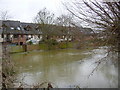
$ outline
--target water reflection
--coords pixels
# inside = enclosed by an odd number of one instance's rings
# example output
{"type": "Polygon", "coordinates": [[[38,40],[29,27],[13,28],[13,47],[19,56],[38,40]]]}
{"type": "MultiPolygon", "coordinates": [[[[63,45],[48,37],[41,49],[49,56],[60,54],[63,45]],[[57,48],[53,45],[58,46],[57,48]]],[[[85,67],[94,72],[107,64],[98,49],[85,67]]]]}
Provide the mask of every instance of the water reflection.
{"type": "Polygon", "coordinates": [[[24,77],[23,82],[27,83],[29,85],[45,82],[52,82],[54,83],[60,88],[64,87],[65,88],[78,86],[84,88],[88,88],[86,87],[93,88],[107,88],[111,87],[113,88],[117,88],[118,84],[118,73],[117,68],[112,62],[112,60],[108,60],[107,62],[103,62],[90,78],[88,78],[89,75],[93,69],[97,65],[93,62],[95,62],[101,58],[106,56],[105,51],[106,53],[106,50],[102,48],[98,48],[100,49],[95,49],[91,51],[87,52],[82,52],[79,50],[72,49],[62,50],[44,51],[41,52],[41,51],[26,53],[18,54],[13,54],[12,57],[13,60],[16,64],[18,72],[18,80],[20,80],[24,77]]]}

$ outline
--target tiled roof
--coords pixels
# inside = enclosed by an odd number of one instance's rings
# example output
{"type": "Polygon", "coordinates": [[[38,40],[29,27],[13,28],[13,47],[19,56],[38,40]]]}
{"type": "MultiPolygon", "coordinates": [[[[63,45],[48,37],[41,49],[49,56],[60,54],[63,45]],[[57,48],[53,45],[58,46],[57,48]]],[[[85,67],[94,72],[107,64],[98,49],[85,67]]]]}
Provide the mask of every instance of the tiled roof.
{"type": "Polygon", "coordinates": [[[19,27],[20,25],[20,21],[14,21],[6,20],[8,21],[4,21],[1,23],[9,27],[19,27]]]}
{"type": "Polygon", "coordinates": [[[5,20],[7,21],[2,21],[2,25],[4,29],[3,28],[3,33],[10,34],[41,34],[41,32],[37,30],[36,31],[37,24],[31,23],[22,23],[19,21],[15,21],[5,20]],[[28,31],[23,28],[25,28],[29,26],[30,27],[28,31]],[[17,29],[19,26],[19,30],[17,29]]]}
{"type": "Polygon", "coordinates": [[[43,26],[47,29],[47,31],[43,30],[42,32],[42,27],[41,24],[37,25],[39,24],[31,23],[25,23],[18,21],[13,21],[8,20],[4,21],[0,21],[0,25],[4,26],[3,27],[3,31],[2,28],[0,32],[2,32],[8,34],[40,34],[44,33],[42,34],[57,35],[69,35],[67,34],[72,35],[80,35],[82,33],[86,35],[88,35],[92,34],[92,32],[91,34],[92,30],[91,28],[75,27],[67,27],[52,25],[47,25],[47,24],[43,26]],[[39,30],[40,28],[41,30],[39,30]]]}

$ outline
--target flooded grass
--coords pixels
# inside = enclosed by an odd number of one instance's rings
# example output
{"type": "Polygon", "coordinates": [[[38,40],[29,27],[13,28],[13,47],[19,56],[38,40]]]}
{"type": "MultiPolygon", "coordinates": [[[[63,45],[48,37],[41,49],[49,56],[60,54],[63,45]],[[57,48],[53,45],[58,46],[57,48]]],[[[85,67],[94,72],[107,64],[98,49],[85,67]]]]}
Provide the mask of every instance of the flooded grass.
{"type": "Polygon", "coordinates": [[[116,67],[113,68],[114,65],[112,66],[108,64],[108,66],[107,66],[104,64],[96,71],[94,73],[89,79],[88,77],[89,75],[95,67],[96,65],[94,62],[105,56],[106,49],[102,48],[92,49],[94,48],[86,48],[84,49],[63,49],[39,51],[35,51],[24,53],[11,54],[12,58],[12,59],[16,64],[18,72],[17,75],[17,80],[19,81],[23,80],[22,82],[27,84],[28,86],[31,85],[36,85],[40,84],[44,82],[50,82],[54,83],[57,87],[62,88],[64,87],[68,88],[77,87],[77,86],[82,88],[91,87],[98,87],[96,88],[103,87],[108,87],[106,88],[113,87],[117,87],[117,71],[114,71],[114,78],[113,74],[110,72],[116,69],[116,67]],[[112,77],[111,79],[106,76],[112,76],[112,77]],[[109,73],[104,73],[107,71],[109,73]],[[21,78],[25,77],[24,78],[24,79],[21,78]],[[116,81],[116,82],[114,81],[115,79],[116,81]],[[114,83],[116,84],[111,84],[114,83]]]}

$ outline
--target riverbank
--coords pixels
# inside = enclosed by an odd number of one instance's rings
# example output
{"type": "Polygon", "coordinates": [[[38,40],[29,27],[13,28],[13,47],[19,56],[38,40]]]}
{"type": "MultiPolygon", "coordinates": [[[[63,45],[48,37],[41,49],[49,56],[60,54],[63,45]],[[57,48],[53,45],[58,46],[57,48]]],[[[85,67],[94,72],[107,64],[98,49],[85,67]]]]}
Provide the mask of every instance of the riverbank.
{"type": "Polygon", "coordinates": [[[20,45],[16,46],[13,46],[9,45],[10,53],[14,53],[27,52],[37,50],[49,50],[62,49],[73,48],[75,43],[74,42],[70,42],[66,43],[67,42],[63,42],[59,43],[55,45],[51,45],[44,43],[42,43],[34,45],[26,45],[26,52],[25,49],[24,45],[22,46],[23,45],[19,46],[20,45]]]}
{"type": "Polygon", "coordinates": [[[84,43],[76,42],[66,42],[52,43],[51,42],[47,43],[44,42],[39,44],[33,45],[35,44],[28,45],[24,46],[26,45],[19,45],[15,46],[9,45],[10,53],[14,53],[27,52],[37,50],[51,50],[62,49],[66,49],[70,48],[83,50],[84,49],[96,48],[100,46],[101,45],[99,45],[95,43],[93,42],[95,41],[88,41],[84,43]]]}
{"type": "MultiPolygon", "coordinates": [[[[47,44],[41,43],[43,44],[33,45],[27,45],[27,49],[26,54],[28,52],[39,51],[43,51],[56,50],[69,49],[76,49],[82,51],[80,52],[85,51],[87,51],[97,48],[97,45],[96,47],[91,45],[90,47],[85,46],[78,49],[79,48],[76,48],[77,43],[75,42],[76,43],[69,42],[68,44],[64,43],[59,43],[59,45],[51,46],[50,48],[47,44]]],[[[25,53],[25,51],[23,47],[24,46],[9,46],[10,52],[10,54],[21,53],[25,53]]]]}

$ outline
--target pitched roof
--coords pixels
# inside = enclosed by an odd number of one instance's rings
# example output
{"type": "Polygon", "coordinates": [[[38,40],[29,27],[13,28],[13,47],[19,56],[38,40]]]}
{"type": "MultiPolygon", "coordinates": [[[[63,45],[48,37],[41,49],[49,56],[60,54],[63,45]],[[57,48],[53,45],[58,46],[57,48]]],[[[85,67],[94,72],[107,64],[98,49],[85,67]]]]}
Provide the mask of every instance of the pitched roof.
{"type": "MultiPolygon", "coordinates": [[[[90,28],[76,27],[67,27],[52,25],[47,25],[47,33],[46,31],[42,31],[42,32],[40,30],[36,28],[39,28],[37,27],[41,28],[40,25],[41,24],[30,23],[26,23],[18,21],[13,21],[8,20],[4,21],[0,21],[0,25],[2,26],[3,25],[6,27],[8,27],[4,29],[3,33],[14,34],[43,34],[41,33],[44,32],[42,33],[53,35],[67,35],[65,34],[73,35],[77,35],[82,33],[86,35],[88,35],[92,34],[93,30],[90,28]],[[21,28],[18,30],[17,27],[21,28]],[[13,29],[10,28],[13,27],[13,29]]],[[[46,28],[46,25],[45,26],[46,28]]]]}
{"type": "Polygon", "coordinates": [[[20,27],[21,23],[20,25],[20,21],[14,21],[6,20],[8,21],[4,21],[1,23],[9,27],[16,27],[14,28],[19,27],[20,27]]]}
{"type": "Polygon", "coordinates": [[[2,26],[5,25],[3,26],[7,28],[4,28],[3,33],[10,34],[40,34],[42,33],[36,30],[37,24],[31,23],[22,23],[19,21],[13,21],[8,20],[4,21],[0,21],[0,25],[2,26]],[[26,27],[30,27],[29,30],[30,31],[28,31],[24,29],[26,27]],[[17,29],[19,26],[20,29],[19,30],[17,29]],[[12,28],[14,29],[11,29],[12,28]]]}
{"type": "Polygon", "coordinates": [[[22,27],[25,28],[29,28],[29,31],[26,31],[28,35],[29,34],[41,34],[41,32],[37,30],[38,25],[34,23],[21,23],[22,27]]]}
{"type": "Polygon", "coordinates": [[[36,29],[38,26],[38,24],[32,23],[21,23],[22,27],[30,26],[32,29],[36,29]]]}

